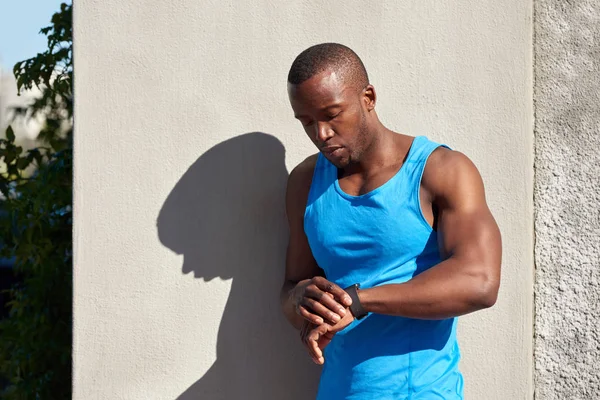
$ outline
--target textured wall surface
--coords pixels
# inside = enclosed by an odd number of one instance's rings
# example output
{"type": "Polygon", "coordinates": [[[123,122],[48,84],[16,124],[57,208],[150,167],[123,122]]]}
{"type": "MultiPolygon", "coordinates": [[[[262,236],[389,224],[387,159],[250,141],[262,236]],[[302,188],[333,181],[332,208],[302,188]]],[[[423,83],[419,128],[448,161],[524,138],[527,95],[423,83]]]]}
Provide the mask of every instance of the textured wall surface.
{"type": "Polygon", "coordinates": [[[597,367],[600,357],[600,107],[600,3],[596,0],[569,1],[557,0],[537,0],[535,4],[535,92],[536,118],[535,137],[536,282],[535,291],[535,364],[536,400],[600,399],[600,375],[597,367]]]}
{"type": "Polygon", "coordinates": [[[279,311],[278,299],[287,237],[283,206],[283,192],[289,170],[315,150],[292,115],[286,92],[286,75],[294,56],[311,44],[334,40],[353,47],[363,59],[379,96],[377,108],[381,120],[392,129],[444,142],[472,157],[486,181],[488,199],[504,236],[503,283],[496,307],[460,319],[458,335],[462,348],[467,399],[530,399],[532,391],[533,261],[533,164],[531,48],[532,10],[528,1],[505,1],[305,1],[299,2],[188,0],[172,2],[153,0],[86,0],[75,4],[76,138],[75,148],[74,393],[75,400],[198,399],[308,399],[314,396],[318,372],[279,311]]]}

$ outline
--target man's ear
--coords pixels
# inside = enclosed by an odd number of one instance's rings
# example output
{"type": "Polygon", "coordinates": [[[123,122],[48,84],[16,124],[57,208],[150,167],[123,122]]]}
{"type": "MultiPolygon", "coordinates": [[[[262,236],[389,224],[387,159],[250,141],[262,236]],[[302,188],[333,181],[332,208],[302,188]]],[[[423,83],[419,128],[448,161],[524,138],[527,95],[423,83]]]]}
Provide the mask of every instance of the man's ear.
{"type": "Polygon", "coordinates": [[[367,110],[367,111],[371,111],[375,108],[377,95],[376,97],[376,95],[375,88],[370,84],[364,89],[363,94],[363,99],[364,99],[367,110]]]}

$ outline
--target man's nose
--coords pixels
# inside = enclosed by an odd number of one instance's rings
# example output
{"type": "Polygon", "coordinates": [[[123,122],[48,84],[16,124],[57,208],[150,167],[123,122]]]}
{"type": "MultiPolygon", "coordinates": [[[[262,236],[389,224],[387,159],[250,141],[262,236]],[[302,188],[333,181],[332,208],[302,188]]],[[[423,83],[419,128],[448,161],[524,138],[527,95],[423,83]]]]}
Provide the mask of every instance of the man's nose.
{"type": "Polygon", "coordinates": [[[318,143],[324,143],[333,136],[333,131],[332,131],[330,126],[327,124],[323,122],[318,122],[314,125],[316,125],[316,136],[315,138],[318,143]]]}

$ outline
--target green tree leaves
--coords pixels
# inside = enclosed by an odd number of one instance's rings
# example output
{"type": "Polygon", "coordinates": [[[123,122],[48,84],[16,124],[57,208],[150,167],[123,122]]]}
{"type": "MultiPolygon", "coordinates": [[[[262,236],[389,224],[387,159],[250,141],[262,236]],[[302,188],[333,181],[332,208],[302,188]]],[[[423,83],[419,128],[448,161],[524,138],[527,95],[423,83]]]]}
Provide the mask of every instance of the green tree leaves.
{"type": "Polygon", "coordinates": [[[0,398],[8,400],[51,399],[71,399],[72,240],[72,131],[73,100],[72,85],[72,52],[71,5],[62,4],[59,12],[53,15],[51,25],[40,30],[47,36],[48,49],[32,58],[15,64],[14,71],[19,91],[36,87],[41,90],[41,96],[28,107],[15,110],[17,115],[28,118],[40,114],[46,118],[38,139],[42,145],[27,151],[16,145],[14,131],[10,126],[6,131],[6,139],[0,139],[0,206],[4,212],[0,212],[0,257],[14,259],[14,267],[19,283],[10,289],[9,317],[0,322],[0,398]]]}
{"type": "Polygon", "coordinates": [[[9,126],[6,130],[6,137],[9,142],[14,142],[15,140],[15,135],[13,130],[11,126],[9,126]]]}

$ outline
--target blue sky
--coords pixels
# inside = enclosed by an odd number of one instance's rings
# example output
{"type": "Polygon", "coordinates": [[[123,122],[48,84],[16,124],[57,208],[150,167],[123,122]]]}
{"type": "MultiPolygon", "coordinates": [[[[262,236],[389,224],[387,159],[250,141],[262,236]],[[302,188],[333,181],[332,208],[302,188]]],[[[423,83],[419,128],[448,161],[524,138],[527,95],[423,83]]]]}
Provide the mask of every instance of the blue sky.
{"type": "Polygon", "coordinates": [[[14,64],[19,61],[29,58],[42,51],[46,48],[45,36],[39,34],[39,30],[43,27],[50,25],[50,20],[53,14],[60,9],[60,3],[65,2],[71,4],[71,0],[0,0],[0,66],[5,70],[11,71],[14,64]]]}

